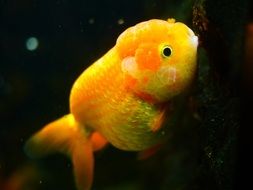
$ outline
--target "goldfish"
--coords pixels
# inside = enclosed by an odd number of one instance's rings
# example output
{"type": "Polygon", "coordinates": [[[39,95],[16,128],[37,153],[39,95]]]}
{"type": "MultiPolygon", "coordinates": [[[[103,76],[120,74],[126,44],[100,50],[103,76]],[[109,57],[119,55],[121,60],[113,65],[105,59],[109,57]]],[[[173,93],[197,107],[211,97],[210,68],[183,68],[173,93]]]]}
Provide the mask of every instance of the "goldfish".
{"type": "Polygon", "coordinates": [[[48,124],[38,132],[33,135],[25,144],[25,150],[30,157],[40,157],[56,152],[60,152],[67,155],[72,161],[76,185],[79,190],[87,190],[91,189],[93,179],[94,157],[93,152],[101,149],[109,143],[119,149],[127,151],[146,151],[151,150],[158,145],[163,143],[169,133],[169,126],[174,123],[173,116],[177,109],[176,101],[175,100],[187,91],[193,82],[196,71],[196,66],[198,38],[190,28],[181,22],[177,22],[173,19],[164,20],[156,19],[152,19],[137,24],[125,30],[118,38],[114,47],[85,70],[74,83],[71,90],[69,101],[70,109],[70,113],[48,124]]]}

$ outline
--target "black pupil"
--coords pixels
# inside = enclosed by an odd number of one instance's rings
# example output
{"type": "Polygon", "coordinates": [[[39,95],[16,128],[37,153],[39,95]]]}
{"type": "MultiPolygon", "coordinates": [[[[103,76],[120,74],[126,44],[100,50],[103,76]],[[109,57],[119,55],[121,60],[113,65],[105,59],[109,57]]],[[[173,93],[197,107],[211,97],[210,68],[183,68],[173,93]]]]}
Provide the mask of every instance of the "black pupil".
{"type": "Polygon", "coordinates": [[[163,55],[167,57],[169,57],[171,54],[171,48],[167,47],[166,46],[163,50],[163,55]]]}

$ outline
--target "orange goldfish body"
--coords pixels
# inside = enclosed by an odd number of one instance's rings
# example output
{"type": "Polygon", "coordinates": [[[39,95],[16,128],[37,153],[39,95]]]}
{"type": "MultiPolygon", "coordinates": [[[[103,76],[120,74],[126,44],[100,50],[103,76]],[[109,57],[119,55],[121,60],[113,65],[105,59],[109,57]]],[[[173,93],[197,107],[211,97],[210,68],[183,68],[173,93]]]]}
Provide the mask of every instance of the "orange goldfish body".
{"type": "Polygon", "coordinates": [[[37,133],[26,143],[25,150],[31,156],[36,157],[46,155],[56,151],[64,153],[71,158],[77,186],[79,190],[87,190],[91,188],[93,172],[93,152],[102,148],[108,142],[120,149],[130,151],[140,151],[151,149],[164,141],[168,133],[168,126],[172,124],[172,119],[175,105],[170,109],[174,99],[185,92],[193,81],[196,69],[196,59],[198,39],[191,30],[184,24],[171,19],[167,21],[154,19],[136,25],[125,30],[118,38],[115,46],[83,72],[73,85],[70,96],[70,113],[67,115],[45,126],[42,130],[37,133]]]}

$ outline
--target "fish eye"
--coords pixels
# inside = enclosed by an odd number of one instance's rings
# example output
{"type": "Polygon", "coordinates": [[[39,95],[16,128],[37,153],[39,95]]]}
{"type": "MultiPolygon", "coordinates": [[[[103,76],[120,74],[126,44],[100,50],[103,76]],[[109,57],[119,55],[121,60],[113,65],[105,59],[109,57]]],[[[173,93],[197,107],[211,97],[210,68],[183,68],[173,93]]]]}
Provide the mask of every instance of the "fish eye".
{"type": "Polygon", "coordinates": [[[162,56],[166,58],[171,56],[172,52],[172,50],[170,46],[167,45],[163,47],[162,50],[162,56]]]}

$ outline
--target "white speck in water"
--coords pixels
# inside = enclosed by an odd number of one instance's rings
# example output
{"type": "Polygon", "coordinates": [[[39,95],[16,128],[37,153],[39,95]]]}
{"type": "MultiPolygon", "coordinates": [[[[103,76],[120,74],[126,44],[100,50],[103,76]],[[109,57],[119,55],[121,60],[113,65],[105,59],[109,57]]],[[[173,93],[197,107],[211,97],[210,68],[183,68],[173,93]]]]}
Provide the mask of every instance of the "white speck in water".
{"type": "Polygon", "coordinates": [[[31,37],[27,39],[26,42],[26,46],[27,50],[32,51],[36,50],[38,48],[39,42],[37,38],[35,37],[31,37]]]}
{"type": "Polygon", "coordinates": [[[94,24],[95,20],[94,18],[91,18],[88,20],[89,24],[94,24]]]}
{"type": "Polygon", "coordinates": [[[42,180],[41,181],[40,179],[39,184],[42,184],[42,180]]]}
{"type": "Polygon", "coordinates": [[[83,32],[84,32],[84,25],[82,21],[79,22],[80,26],[80,31],[83,32]]]}
{"type": "Polygon", "coordinates": [[[124,24],[125,20],[124,22],[124,19],[120,18],[122,19],[120,19],[116,22],[120,25],[124,24]]]}

